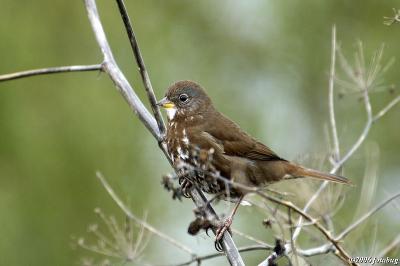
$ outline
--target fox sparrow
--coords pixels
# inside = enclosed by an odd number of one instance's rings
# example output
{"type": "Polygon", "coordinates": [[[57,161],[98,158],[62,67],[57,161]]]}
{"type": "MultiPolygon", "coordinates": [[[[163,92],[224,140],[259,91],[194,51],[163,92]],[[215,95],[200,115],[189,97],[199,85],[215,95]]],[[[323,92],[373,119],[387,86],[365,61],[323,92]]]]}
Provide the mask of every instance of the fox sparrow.
{"type": "MultiPolygon", "coordinates": [[[[200,85],[192,81],[177,81],[169,87],[165,97],[157,104],[167,110],[168,124],[166,139],[169,154],[176,167],[189,170],[185,176],[190,183],[197,186],[207,193],[221,194],[227,198],[241,200],[246,193],[245,187],[258,187],[282,180],[303,177],[309,177],[341,183],[350,183],[347,178],[310,169],[304,167],[288,161],[280,157],[269,148],[249,135],[236,124],[215,109],[211,100],[200,85]],[[233,181],[228,182],[223,180],[233,181]]],[[[232,213],[221,228],[217,232],[217,241],[221,238],[232,222],[232,218],[239,204],[237,204],[232,213]]]]}

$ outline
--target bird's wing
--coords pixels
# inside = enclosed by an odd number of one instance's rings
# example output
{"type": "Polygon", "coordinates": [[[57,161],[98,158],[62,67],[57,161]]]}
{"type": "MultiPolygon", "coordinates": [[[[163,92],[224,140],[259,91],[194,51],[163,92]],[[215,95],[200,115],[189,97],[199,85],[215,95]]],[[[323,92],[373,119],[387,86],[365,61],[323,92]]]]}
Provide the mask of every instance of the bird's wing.
{"type": "Polygon", "coordinates": [[[212,126],[204,131],[204,136],[209,135],[208,138],[212,139],[219,144],[223,150],[224,154],[231,156],[235,156],[244,157],[253,160],[268,161],[281,160],[285,160],[281,158],[269,148],[260,142],[251,137],[247,133],[240,129],[240,127],[233,122],[227,118],[221,115],[218,120],[219,123],[212,126]]]}

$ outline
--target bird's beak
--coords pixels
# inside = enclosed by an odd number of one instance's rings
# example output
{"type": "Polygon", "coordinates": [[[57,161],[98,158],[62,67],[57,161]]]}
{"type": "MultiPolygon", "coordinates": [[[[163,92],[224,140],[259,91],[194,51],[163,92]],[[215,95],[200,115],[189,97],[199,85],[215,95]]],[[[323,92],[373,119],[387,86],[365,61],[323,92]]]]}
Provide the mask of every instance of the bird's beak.
{"type": "Polygon", "coordinates": [[[175,108],[175,104],[168,100],[167,97],[164,97],[164,98],[160,100],[157,104],[157,105],[166,109],[168,109],[175,108]]]}

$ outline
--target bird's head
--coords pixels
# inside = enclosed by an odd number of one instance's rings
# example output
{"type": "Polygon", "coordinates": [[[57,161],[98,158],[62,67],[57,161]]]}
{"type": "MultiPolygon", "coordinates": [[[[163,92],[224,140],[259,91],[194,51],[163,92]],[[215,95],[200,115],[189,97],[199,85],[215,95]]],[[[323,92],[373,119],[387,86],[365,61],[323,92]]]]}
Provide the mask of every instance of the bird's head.
{"type": "Polygon", "coordinates": [[[175,118],[184,118],[207,112],[212,106],[211,100],[200,85],[192,81],[185,80],[176,82],[169,87],[164,98],[156,104],[166,109],[169,121],[175,118]]]}

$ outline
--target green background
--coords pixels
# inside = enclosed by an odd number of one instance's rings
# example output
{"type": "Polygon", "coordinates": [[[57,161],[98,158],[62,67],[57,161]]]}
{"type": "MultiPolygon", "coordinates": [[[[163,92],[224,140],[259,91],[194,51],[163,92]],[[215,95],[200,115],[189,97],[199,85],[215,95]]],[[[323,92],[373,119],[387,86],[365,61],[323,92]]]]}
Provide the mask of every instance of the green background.
{"type": "MultiPolygon", "coordinates": [[[[83,237],[90,243],[97,241],[86,233],[87,225],[101,222],[92,210],[98,206],[108,215],[115,215],[118,221],[124,221],[123,215],[96,179],[95,171],[101,171],[118,193],[139,217],[147,211],[149,222],[202,254],[213,251],[212,240],[203,234],[195,237],[186,235],[186,227],[193,218],[191,200],[173,201],[160,184],[161,175],[171,170],[150,134],[132,113],[106,74],[87,72],[42,76],[0,83],[0,265],[80,265],[82,258],[94,258],[95,263],[105,258],[76,247],[76,238],[83,237]]],[[[198,81],[205,87],[219,109],[283,157],[292,160],[303,161],[310,166],[328,153],[326,131],[328,124],[328,79],[332,25],[336,23],[339,42],[345,54],[352,58],[358,40],[363,41],[367,59],[381,43],[385,43],[384,60],[400,56],[400,23],[390,27],[383,25],[383,16],[391,16],[399,1],[258,1],[163,1],[126,1],[157,97],[161,98],[169,84],[176,80],[189,79],[198,81]]],[[[0,74],[40,67],[100,63],[102,58],[87,18],[83,1],[27,1],[1,0],[0,5],[0,74]]],[[[400,105],[374,125],[366,142],[346,165],[346,174],[357,186],[346,190],[346,200],[341,210],[335,217],[335,224],[342,229],[354,219],[360,196],[368,154],[374,149],[373,163],[379,167],[376,191],[370,197],[371,203],[377,203],[388,195],[399,190],[400,110],[400,105]]],[[[348,251],[356,256],[366,256],[378,251],[400,232],[400,208],[391,205],[377,215],[362,229],[349,236],[348,251]]],[[[103,24],[117,61],[141,98],[146,101],[145,95],[115,2],[98,0],[98,6],[103,24]]],[[[359,94],[348,94],[336,103],[341,150],[346,151],[362,130],[366,117],[359,94]]],[[[144,253],[142,261],[159,264],[165,264],[183,261],[189,256],[153,235],[144,253]]],[[[271,243],[274,236],[260,224],[265,215],[250,208],[242,208],[234,223],[239,229],[271,243]]],[[[399,62],[395,63],[384,77],[384,83],[395,87],[394,95],[386,91],[371,94],[374,112],[378,111],[400,91],[399,62]]],[[[243,256],[250,266],[258,263],[267,256],[267,252],[257,251],[243,256]]],[[[330,255],[310,259],[318,265],[329,263],[333,265],[339,262],[330,255]]],[[[203,265],[225,265],[226,259],[207,260],[203,265]]],[[[303,237],[304,248],[315,246],[317,242],[308,241],[303,237]]],[[[118,265],[127,265],[118,260],[111,260],[118,265]]],[[[327,162],[320,169],[329,169],[327,162]]],[[[391,254],[399,258],[399,251],[391,254]]],[[[238,238],[239,243],[248,243],[238,238]]]]}

